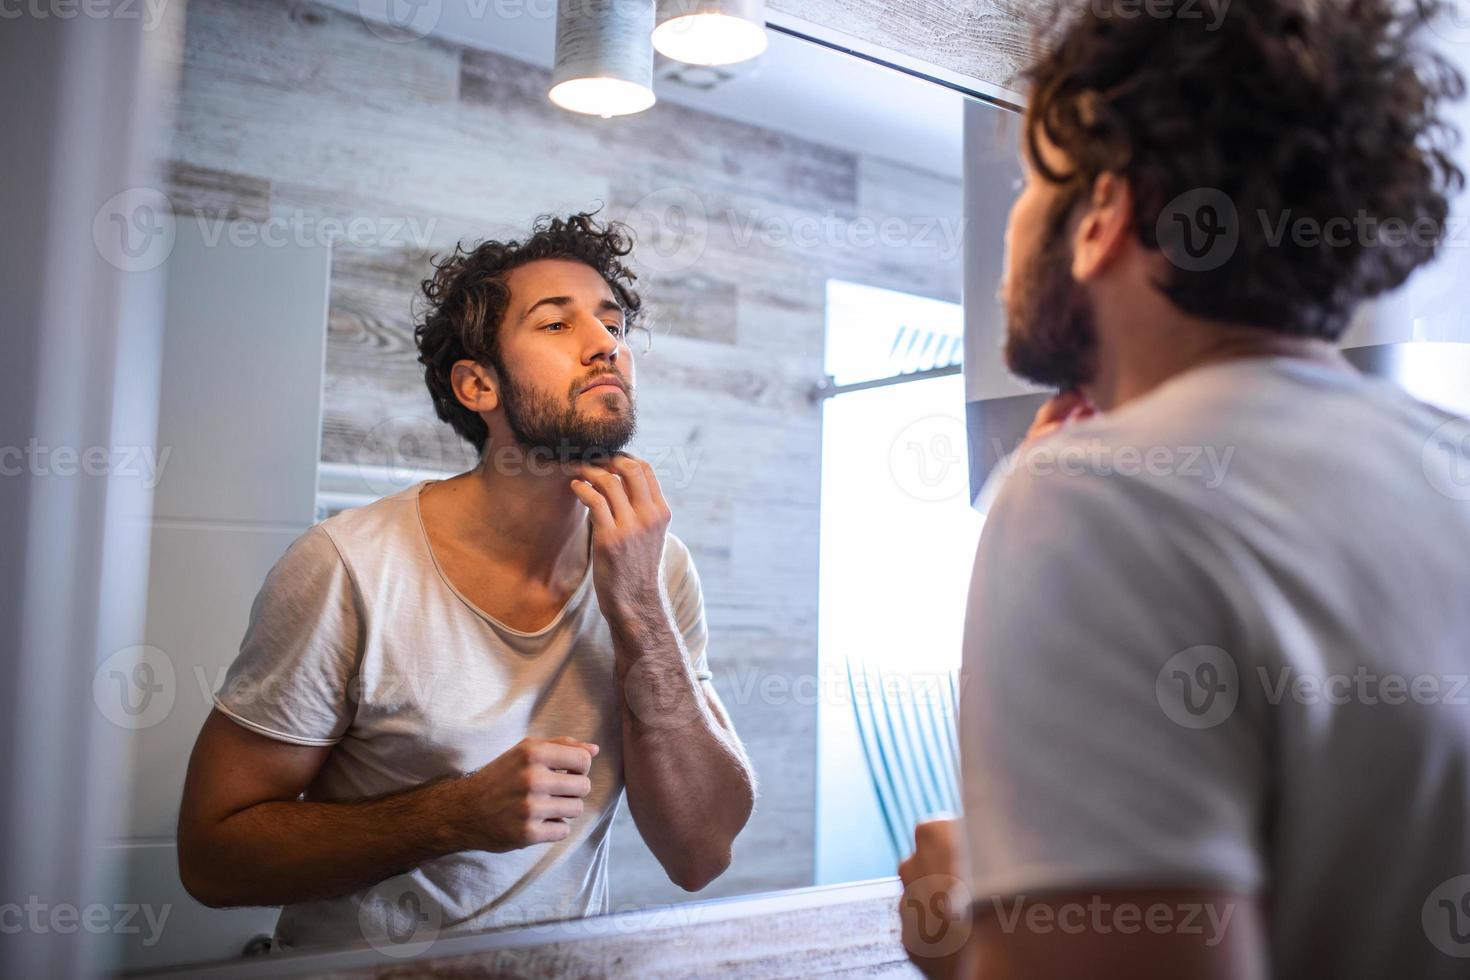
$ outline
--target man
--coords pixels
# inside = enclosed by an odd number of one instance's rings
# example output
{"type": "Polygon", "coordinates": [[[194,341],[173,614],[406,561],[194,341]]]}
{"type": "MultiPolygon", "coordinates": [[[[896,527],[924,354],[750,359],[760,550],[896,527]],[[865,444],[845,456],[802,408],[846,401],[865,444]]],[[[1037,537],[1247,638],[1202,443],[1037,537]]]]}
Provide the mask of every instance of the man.
{"type": "Polygon", "coordinates": [[[723,872],[754,803],[753,775],[745,753],[710,682],[701,586],[687,548],[667,530],[671,515],[651,466],[620,452],[635,432],[635,379],[630,337],[641,305],[623,261],[632,243],[623,227],[582,214],[538,221],[529,238],[456,250],[423,285],[428,308],[414,333],[437,413],[474,446],[482,462],[472,472],[428,482],[321,522],[298,539],[270,573],[253,607],[249,629],[193,751],[181,811],[178,839],[181,876],[190,893],[209,906],[284,905],[275,936],[281,948],[336,942],[419,943],[440,932],[598,913],[608,909],[608,833],[625,785],[636,826],[673,881],[693,892],[723,872]]]}
{"type": "Polygon", "coordinates": [[[1232,3],[1219,21],[1095,4],[1079,8],[1032,70],[1023,139],[1026,179],[1006,230],[1007,363],[1020,375],[1066,392],[1046,408],[988,509],[967,612],[961,721],[964,823],[924,823],[902,868],[905,939],[916,962],[934,977],[1463,977],[1470,941],[1470,512],[1462,487],[1470,425],[1352,371],[1333,346],[1360,300],[1397,286],[1433,255],[1460,173],[1437,147],[1442,99],[1462,92],[1459,76],[1424,55],[1423,20],[1437,8],[1398,13],[1384,2],[1232,3]]]}

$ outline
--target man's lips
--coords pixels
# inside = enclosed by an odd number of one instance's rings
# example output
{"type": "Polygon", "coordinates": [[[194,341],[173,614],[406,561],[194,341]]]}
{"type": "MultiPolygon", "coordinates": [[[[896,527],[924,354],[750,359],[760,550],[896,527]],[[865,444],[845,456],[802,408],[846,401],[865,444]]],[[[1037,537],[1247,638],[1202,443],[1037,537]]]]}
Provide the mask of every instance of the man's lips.
{"type": "Polygon", "coordinates": [[[579,394],[597,390],[604,388],[614,388],[627,394],[627,389],[625,383],[620,379],[609,376],[604,376],[593,381],[584,387],[579,394]]]}

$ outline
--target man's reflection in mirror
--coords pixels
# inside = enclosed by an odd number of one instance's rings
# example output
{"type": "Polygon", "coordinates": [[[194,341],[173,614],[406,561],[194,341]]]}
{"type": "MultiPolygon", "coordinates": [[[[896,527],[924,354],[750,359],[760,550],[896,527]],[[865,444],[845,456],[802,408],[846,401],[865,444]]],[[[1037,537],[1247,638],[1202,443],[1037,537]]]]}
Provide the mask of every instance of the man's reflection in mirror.
{"type": "Polygon", "coordinates": [[[429,480],[317,524],[297,539],[270,572],[254,603],[247,632],[191,755],[178,829],[179,870],[189,893],[210,906],[283,905],[274,941],[280,949],[411,936],[427,922],[437,930],[478,929],[607,911],[609,833],[623,792],[637,828],[674,883],[697,892],[723,872],[754,804],[754,774],[710,679],[702,588],[688,548],[668,530],[672,515],[652,467],[624,451],[637,425],[634,349],[642,306],[627,261],[633,242],[625,227],[577,214],[538,220],[526,238],[456,248],[424,282],[414,337],[436,413],[478,451],[478,467],[451,478],[429,480]]]}

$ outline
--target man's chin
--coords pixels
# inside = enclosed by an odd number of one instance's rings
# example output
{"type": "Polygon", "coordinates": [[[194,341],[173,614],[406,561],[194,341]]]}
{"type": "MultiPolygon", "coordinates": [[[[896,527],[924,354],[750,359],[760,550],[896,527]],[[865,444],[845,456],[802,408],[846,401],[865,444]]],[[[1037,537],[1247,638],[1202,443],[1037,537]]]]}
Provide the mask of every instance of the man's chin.
{"type": "Polygon", "coordinates": [[[568,433],[561,443],[562,454],[573,460],[587,460],[606,459],[623,450],[632,440],[635,430],[634,426],[625,420],[607,420],[615,424],[590,424],[579,431],[568,433]]]}
{"type": "Polygon", "coordinates": [[[1037,344],[1014,325],[1008,325],[1003,348],[1003,360],[1008,371],[1018,377],[1031,383],[1046,386],[1053,386],[1051,365],[1047,356],[1039,349],[1037,344]]]}
{"type": "Polygon", "coordinates": [[[1008,334],[1004,349],[1004,362],[1011,373],[1035,385],[1062,390],[1074,389],[1090,381],[1092,372],[1086,369],[1083,358],[1074,350],[1046,349],[1017,334],[1008,334]]]}

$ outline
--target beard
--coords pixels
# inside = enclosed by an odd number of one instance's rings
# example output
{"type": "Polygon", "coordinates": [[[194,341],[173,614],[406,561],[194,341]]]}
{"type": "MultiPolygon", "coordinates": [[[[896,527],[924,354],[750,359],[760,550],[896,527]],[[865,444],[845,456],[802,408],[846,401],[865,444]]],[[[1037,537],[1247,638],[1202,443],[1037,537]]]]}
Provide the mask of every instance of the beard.
{"type": "MultiPolygon", "coordinates": [[[[579,390],[597,375],[586,377],[570,385],[564,400],[518,383],[505,369],[503,364],[496,363],[495,367],[501,380],[501,395],[507,424],[519,446],[530,454],[568,462],[609,458],[624,448],[636,432],[636,406],[629,390],[627,413],[608,418],[591,418],[579,411],[576,404],[579,390]]],[[[614,399],[617,395],[607,394],[593,397],[614,399]]]]}
{"type": "Polygon", "coordinates": [[[1017,375],[1036,384],[1067,391],[1093,380],[1096,372],[1096,330],[1091,302],[1071,274],[1073,255],[1068,233],[1068,219],[1075,196],[1065,194],[1048,216],[1045,238],[1038,252],[1024,268],[1017,268],[1013,301],[1007,304],[1007,320],[1004,356],[1008,368],[1017,375]]]}

